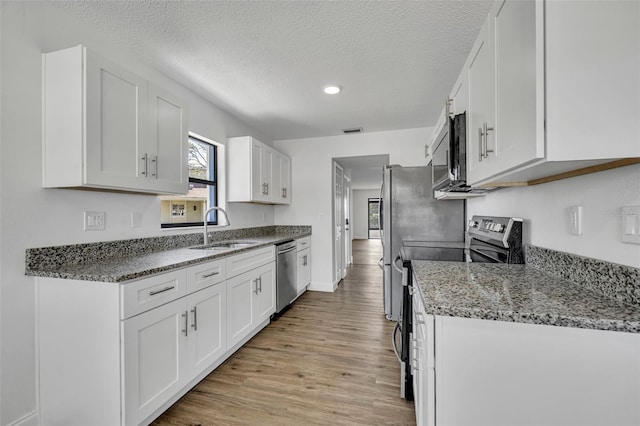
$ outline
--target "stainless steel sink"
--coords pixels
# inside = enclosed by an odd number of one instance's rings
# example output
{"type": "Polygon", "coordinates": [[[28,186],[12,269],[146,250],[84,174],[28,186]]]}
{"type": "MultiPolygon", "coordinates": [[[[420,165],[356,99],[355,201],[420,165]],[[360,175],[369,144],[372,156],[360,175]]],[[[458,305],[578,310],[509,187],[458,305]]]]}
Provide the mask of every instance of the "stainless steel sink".
{"type": "Polygon", "coordinates": [[[250,246],[257,244],[256,242],[248,241],[227,241],[225,242],[216,242],[205,245],[202,245],[190,247],[192,249],[222,250],[227,249],[242,248],[250,246]]]}

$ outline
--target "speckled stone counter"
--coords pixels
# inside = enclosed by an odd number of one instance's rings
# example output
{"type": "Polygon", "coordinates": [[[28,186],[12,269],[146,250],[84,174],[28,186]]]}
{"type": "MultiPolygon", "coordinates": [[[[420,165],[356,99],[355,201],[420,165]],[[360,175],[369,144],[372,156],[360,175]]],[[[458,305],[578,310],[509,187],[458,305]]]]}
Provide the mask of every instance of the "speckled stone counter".
{"type": "Polygon", "coordinates": [[[43,277],[106,282],[123,282],[204,262],[311,235],[311,226],[269,226],[263,227],[221,231],[212,233],[212,241],[244,240],[253,242],[250,246],[239,248],[215,249],[193,249],[189,248],[203,243],[203,233],[139,239],[28,249],[26,253],[26,262],[25,275],[43,277]]]}
{"type": "Polygon", "coordinates": [[[640,307],[615,300],[563,278],[552,275],[528,265],[515,265],[436,261],[412,261],[414,277],[423,298],[427,313],[438,315],[559,326],[640,333],[640,307]]]}

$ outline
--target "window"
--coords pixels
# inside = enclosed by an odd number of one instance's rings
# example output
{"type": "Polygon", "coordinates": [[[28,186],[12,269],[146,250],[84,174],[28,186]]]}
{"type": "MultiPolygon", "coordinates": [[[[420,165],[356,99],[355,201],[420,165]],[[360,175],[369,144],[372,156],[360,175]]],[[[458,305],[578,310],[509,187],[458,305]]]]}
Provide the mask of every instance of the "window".
{"type": "MultiPolygon", "coordinates": [[[[217,194],[217,156],[218,148],[214,142],[190,133],[188,142],[189,190],[186,195],[161,196],[161,228],[170,228],[203,225],[203,214],[210,206],[217,206],[218,199],[217,194]]],[[[217,224],[217,212],[213,211],[209,217],[209,224],[217,224]]]]}
{"type": "Polygon", "coordinates": [[[379,207],[379,198],[368,198],[368,239],[379,239],[380,237],[379,224],[380,226],[379,207]]]}

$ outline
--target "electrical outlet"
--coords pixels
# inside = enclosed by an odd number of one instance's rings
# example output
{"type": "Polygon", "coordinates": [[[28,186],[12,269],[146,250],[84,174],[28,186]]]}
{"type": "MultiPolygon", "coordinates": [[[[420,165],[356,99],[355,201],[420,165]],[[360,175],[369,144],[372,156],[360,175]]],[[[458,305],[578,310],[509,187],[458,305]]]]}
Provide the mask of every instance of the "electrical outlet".
{"type": "Polygon", "coordinates": [[[567,209],[568,213],[568,218],[569,234],[574,235],[582,235],[582,206],[572,206],[567,209]]]}
{"type": "Polygon", "coordinates": [[[105,212],[89,211],[84,211],[84,230],[105,230],[105,212]]]}
{"type": "Polygon", "coordinates": [[[138,228],[142,226],[142,217],[141,212],[132,212],[131,215],[131,224],[132,228],[138,228]]]}

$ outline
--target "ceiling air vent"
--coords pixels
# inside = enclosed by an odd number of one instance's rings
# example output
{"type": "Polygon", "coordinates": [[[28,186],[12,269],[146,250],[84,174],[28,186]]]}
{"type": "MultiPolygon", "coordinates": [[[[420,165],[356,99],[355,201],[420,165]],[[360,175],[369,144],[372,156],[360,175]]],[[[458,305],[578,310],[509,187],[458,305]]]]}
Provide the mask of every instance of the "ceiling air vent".
{"type": "Polygon", "coordinates": [[[363,130],[362,126],[357,128],[352,128],[344,129],[342,130],[344,134],[346,134],[361,133],[363,130]]]}

